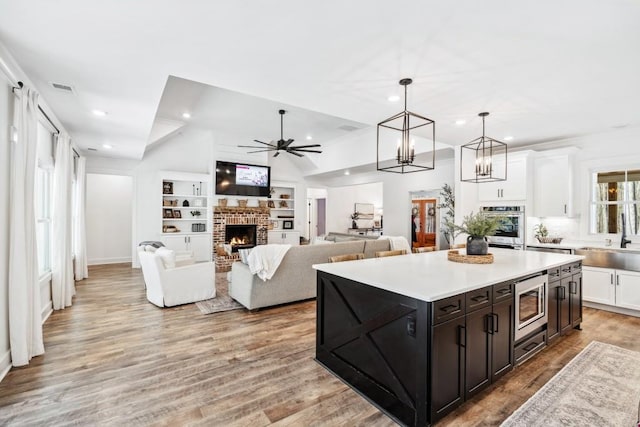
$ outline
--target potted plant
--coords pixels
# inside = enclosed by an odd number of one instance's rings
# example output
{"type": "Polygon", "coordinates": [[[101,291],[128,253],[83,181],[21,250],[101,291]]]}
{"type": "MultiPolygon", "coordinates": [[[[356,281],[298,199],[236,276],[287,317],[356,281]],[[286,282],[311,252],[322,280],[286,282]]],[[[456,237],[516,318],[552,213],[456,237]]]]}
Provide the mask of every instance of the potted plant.
{"type": "Polygon", "coordinates": [[[480,212],[474,214],[472,211],[471,214],[464,217],[461,226],[448,222],[447,225],[458,231],[468,234],[466,249],[467,255],[486,255],[488,252],[488,244],[486,240],[486,236],[493,235],[500,225],[502,218],[499,216],[487,216],[480,212]]]}
{"type": "Polygon", "coordinates": [[[455,196],[452,188],[449,184],[445,183],[442,188],[440,195],[442,202],[438,206],[438,208],[443,210],[442,219],[442,233],[449,247],[452,247],[455,239],[460,233],[454,226],[455,212],[455,196]]]}
{"type": "Polygon", "coordinates": [[[197,210],[193,211],[190,211],[190,214],[194,217],[199,217],[201,214],[201,212],[197,210]]]}

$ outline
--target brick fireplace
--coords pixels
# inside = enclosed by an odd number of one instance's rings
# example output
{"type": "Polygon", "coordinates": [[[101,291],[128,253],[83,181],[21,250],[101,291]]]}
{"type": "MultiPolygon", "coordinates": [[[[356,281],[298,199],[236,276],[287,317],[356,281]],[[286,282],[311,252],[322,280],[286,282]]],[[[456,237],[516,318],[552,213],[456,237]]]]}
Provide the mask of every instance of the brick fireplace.
{"type": "MultiPolygon", "coordinates": [[[[255,245],[267,244],[267,232],[269,224],[269,208],[253,207],[225,207],[215,206],[213,214],[213,239],[214,259],[216,268],[216,272],[222,272],[229,271],[233,262],[239,261],[239,255],[236,251],[228,255],[221,246],[229,241],[226,234],[228,225],[255,225],[256,229],[255,234],[255,245]]],[[[237,227],[231,227],[233,230],[237,227]]]]}

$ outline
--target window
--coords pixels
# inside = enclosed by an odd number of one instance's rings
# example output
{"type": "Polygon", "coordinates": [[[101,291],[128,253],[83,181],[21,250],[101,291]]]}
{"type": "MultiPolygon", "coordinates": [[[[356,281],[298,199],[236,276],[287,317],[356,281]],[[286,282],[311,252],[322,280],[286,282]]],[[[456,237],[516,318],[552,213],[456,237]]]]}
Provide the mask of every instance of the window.
{"type": "Polygon", "coordinates": [[[40,277],[41,276],[51,271],[51,180],[51,170],[39,167],[36,169],[36,176],[35,209],[37,229],[38,264],[40,277]]]}
{"type": "Polygon", "coordinates": [[[598,172],[593,174],[593,181],[591,201],[591,232],[601,234],[617,234],[622,233],[623,227],[628,235],[638,234],[640,222],[640,170],[624,170],[620,171],[598,172]],[[624,214],[624,225],[622,220],[624,214]]]}

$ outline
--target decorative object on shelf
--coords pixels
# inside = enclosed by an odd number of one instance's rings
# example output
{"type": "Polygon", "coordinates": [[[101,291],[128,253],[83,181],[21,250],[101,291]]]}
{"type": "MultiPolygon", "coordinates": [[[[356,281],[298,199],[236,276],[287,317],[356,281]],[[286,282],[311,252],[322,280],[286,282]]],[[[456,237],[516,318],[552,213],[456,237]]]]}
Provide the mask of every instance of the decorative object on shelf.
{"type": "Polygon", "coordinates": [[[220,198],[219,200],[218,198],[218,206],[221,207],[226,207],[228,202],[228,199],[224,198],[220,198]]]}
{"type": "Polygon", "coordinates": [[[279,207],[282,208],[288,208],[288,206],[287,201],[282,200],[280,201],[279,202],[279,207]]]}
{"type": "Polygon", "coordinates": [[[163,228],[163,233],[175,233],[180,232],[180,229],[173,225],[164,225],[163,228]]]}
{"type": "Polygon", "coordinates": [[[406,77],[398,82],[404,87],[404,111],[397,114],[377,124],[377,170],[402,174],[429,170],[433,170],[435,166],[435,122],[432,120],[407,110],[407,86],[412,83],[412,79],[406,77]],[[422,136],[416,139],[416,129],[420,129],[422,134],[430,134],[431,142],[422,136]],[[416,142],[423,148],[424,154],[416,156],[416,142]],[[393,150],[395,150],[395,165],[385,160],[393,156],[393,150]],[[427,130],[431,127],[431,133],[427,130]]]}
{"type": "Polygon", "coordinates": [[[191,226],[191,227],[192,232],[202,232],[206,231],[206,224],[202,223],[193,223],[191,226]]]}
{"type": "Polygon", "coordinates": [[[479,183],[488,182],[503,181],[507,179],[507,145],[501,141],[485,136],[485,117],[490,114],[487,112],[482,112],[478,114],[482,119],[482,136],[468,143],[461,146],[461,168],[460,173],[461,181],[479,183]],[[495,162],[497,158],[501,158],[499,162],[495,162]]]}
{"type": "Polygon", "coordinates": [[[358,227],[358,225],[356,221],[359,217],[359,213],[358,212],[354,212],[354,213],[350,215],[350,217],[352,220],[352,229],[357,229],[358,227]]]}
{"type": "Polygon", "coordinates": [[[202,193],[202,182],[198,182],[200,183],[196,186],[196,184],[193,184],[192,187],[192,194],[196,196],[200,196],[202,193]]]}
{"type": "Polygon", "coordinates": [[[272,140],[270,144],[256,139],[253,141],[265,145],[263,146],[253,146],[239,145],[237,147],[257,149],[254,151],[250,151],[247,153],[253,153],[271,151],[275,151],[274,157],[276,157],[283,151],[302,158],[305,155],[300,152],[321,153],[323,152],[319,150],[312,150],[309,148],[321,147],[321,144],[316,144],[296,146],[291,145],[294,141],[294,139],[289,139],[285,141],[283,137],[283,117],[286,111],[281,109],[279,110],[281,125],[281,138],[274,144],[272,140]]]}
{"type": "Polygon", "coordinates": [[[172,206],[172,201],[169,199],[163,199],[163,206],[172,206]]]}
{"type": "Polygon", "coordinates": [[[199,217],[201,214],[201,212],[197,210],[193,211],[190,211],[190,214],[194,217],[199,217]]]}
{"type": "Polygon", "coordinates": [[[437,207],[441,209],[445,209],[444,215],[442,217],[442,231],[450,249],[454,243],[455,239],[460,233],[455,227],[453,227],[455,216],[455,196],[452,188],[449,184],[445,183],[442,188],[440,195],[442,202],[437,207]]]}
{"type": "Polygon", "coordinates": [[[462,225],[458,225],[448,222],[447,226],[453,226],[456,230],[468,234],[466,246],[467,255],[486,255],[488,252],[488,244],[486,240],[486,236],[493,235],[498,228],[502,220],[503,216],[489,216],[479,212],[476,214],[471,213],[463,218],[462,225]]]}
{"type": "Polygon", "coordinates": [[[239,207],[244,208],[247,206],[248,200],[249,199],[238,199],[237,202],[239,207]]]}
{"type": "Polygon", "coordinates": [[[183,207],[189,207],[190,205],[189,206],[189,202],[188,200],[184,200],[182,204],[183,207]]]}
{"type": "Polygon", "coordinates": [[[283,223],[283,229],[293,229],[293,221],[291,220],[284,220],[283,223]]]}
{"type": "Polygon", "coordinates": [[[289,199],[290,197],[290,195],[288,194],[281,194],[280,197],[282,199],[289,199]]]}
{"type": "Polygon", "coordinates": [[[181,219],[182,218],[181,213],[181,211],[179,210],[174,210],[173,213],[173,218],[181,219]]]}
{"type": "Polygon", "coordinates": [[[268,203],[268,207],[271,208],[275,208],[275,202],[273,200],[269,200],[268,203]]]}
{"type": "Polygon", "coordinates": [[[494,262],[493,254],[488,253],[483,255],[470,255],[460,254],[458,250],[449,250],[447,253],[447,259],[453,262],[475,264],[490,264],[494,262]]]}
{"type": "Polygon", "coordinates": [[[173,182],[169,181],[163,181],[163,194],[173,194],[173,182]]]}
{"type": "Polygon", "coordinates": [[[201,199],[195,199],[193,203],[193,206],[196,207],[203,207],[203,200],[201,199]]]}
{"type": "Polygon", "coordinates": [[[163,218],[174,218],[173,210],[171,209],[163,209],[163,218]]]}
{"type": "Polygon", "coordinates": [[[262,208],[266,208],[267,206],[267,200],[259,200],[258,203],[259,207],[262,208]]]}

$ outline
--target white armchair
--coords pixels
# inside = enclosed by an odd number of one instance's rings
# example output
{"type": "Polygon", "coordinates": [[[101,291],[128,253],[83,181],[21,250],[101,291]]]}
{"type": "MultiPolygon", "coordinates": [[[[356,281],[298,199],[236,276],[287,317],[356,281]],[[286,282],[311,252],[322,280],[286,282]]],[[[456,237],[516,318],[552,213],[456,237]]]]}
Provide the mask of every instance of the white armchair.
{"type": "Polygon", "coordinates": [[[139,258],[146,286],[147,299],[152,303],[160,307],[180,305],[213,298],[216,294],[215,283],[215,268],[213,262],[198,263],[172,268],[166,268],[160,255],[156,252],[138,251],[139,258]]]}

